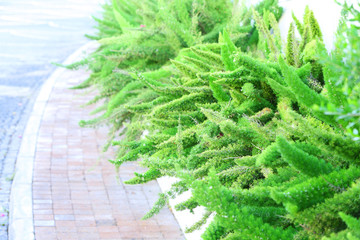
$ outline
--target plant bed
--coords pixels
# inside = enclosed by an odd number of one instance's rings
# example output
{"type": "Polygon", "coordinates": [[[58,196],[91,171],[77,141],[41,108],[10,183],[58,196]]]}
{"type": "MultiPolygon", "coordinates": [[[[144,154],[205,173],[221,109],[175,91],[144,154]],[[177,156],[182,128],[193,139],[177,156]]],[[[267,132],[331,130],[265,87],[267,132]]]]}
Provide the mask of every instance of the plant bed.
{"type": "MultiPolygon", "coordinates": [[[[313,12],[307,7],[302,21],[294,16],[288,32],[286,44],[282,43],[277,22],[282,12],[275,1],[264,1],[250,10],[243,5],[228,13],[229,0],[222,3],[215,1],[175,1],[168,3],[153,1],[138,5],[132,2],[126,6],[114,1],[112,6],[107,5],[100,30],[101,46],[98,51],[79,64],[88,64],[94,71],[93,76],[79,87],[94,85],[100,89],[100,94],[93,102],[104,99],[107,103],[96,111],[105,113],[94,120],[80,123],[86,127],[103,123],[111,125],[110,143],[119,147],[117,157],[111,161],[119,168],[123,162],[142,159],[140,164],[148,168],[148,172],[136,174],[127,184],[140,184],[166,176],[179,178],[169,190],[161,194],[154,207],[144,218],[150,218],[166,205],[167,201],[190,190],[193,196],[174,207],[178,210],[192,210],[200,206],[205,207],[204,219],[193,226],[189,232],[206,223],[207,217],[214,216],[201,237],[205,239],[357,239],[359,221],[358,192],[360,173],[359,112],[358,49],[359,28],[344,15],[339,26],[335,50],[329,55],[323,42],[322,33],[313,12]],[[152,23],[154,9],[160,10],[164,16],[152,23]],[[138,18],[127,18],[137,7],[138,18]],[[124,135],[124,140],[117,141],[118,135],[124,135]]],[[[350,13],[354,21],[359,21],[359,13],[355,8],[344,5],[344,13],[350,13]]]]}

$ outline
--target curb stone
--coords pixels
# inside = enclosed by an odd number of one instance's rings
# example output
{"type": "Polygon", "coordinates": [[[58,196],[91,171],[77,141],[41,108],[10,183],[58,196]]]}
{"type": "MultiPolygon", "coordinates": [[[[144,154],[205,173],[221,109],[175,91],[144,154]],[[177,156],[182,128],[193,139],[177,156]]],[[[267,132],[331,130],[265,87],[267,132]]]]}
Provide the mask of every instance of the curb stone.
{"type": "MultiPolygon", "coordinates": [[[[173,199],[169,199],[169,205],[171,210],[183,233],[187,240],[196,240],[201,239],[201,236],[205,231],[207,227],[213,219],[214,215],[213,213],[207,221],[201,228],[190,233],[186,233],[186,229],[190,227],[197,222],[202,219],[203,216],[206,211],[205,207],[200,206],[194,209],[194,212],[192,213],[188,210],[178,211],[174,210],[176,205],[187,200],[192,196],[191,191],[187,191],[173,199]]],[[[157,181],[159,185],[162,192],[166,192],[169,191],[173,183],[177,182],[181,179],[174,177],[163,176],[165,177],[158,178],[157,181]]]]}
{"type": "MultiPolygon", "coordinates": [[[[61,68],[57,68],[54,72],[44,83],[35,101],[32,112],[26,125],[16,162],[15,173],[11,189],[9,212],[10,210],[9,223],[9,240],[35,240],[34,230],[32,191],[33,165],[35,156],[38,133],[44,110],[51,93],[53,87],[58,77],[67,69],[61,68]]],[[[89,42],[76,51],[64,61],[65,65],[72,63],[80,59],[84,52],[88,52],[97,47],[97,42],[89,42]]]]}

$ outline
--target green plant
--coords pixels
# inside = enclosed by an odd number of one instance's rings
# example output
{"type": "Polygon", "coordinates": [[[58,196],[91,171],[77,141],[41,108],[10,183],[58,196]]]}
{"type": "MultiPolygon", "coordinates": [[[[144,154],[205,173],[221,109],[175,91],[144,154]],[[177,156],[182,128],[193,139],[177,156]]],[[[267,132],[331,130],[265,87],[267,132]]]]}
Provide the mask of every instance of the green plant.
{"type": "MultiPolygon", "coordinates": [[[[68,66],[70,68],[76,68],[82,65],[88,65],[93,72],[89,79],[75,88],[82,88],[94,85],[99,89],[99,94],[89,104],[95,103],[104,98],[105,103],[92,113],[97,114],[103,112],[103,114],[89,121],[81,121],[80,126],[95,126],[101,124],[107,124],[111,126],[110,141],[118,135],[119,129],[128,141],[138,139],[144,129],[138,124],[126,124],[126,122],[135,123],[141,121],[141,116],[134,114],[131,110],[133,105],[151,102],[161,94],[155,91],[151,83],[137,80],[136,74],[141,73],[146,77],[154,78],[160,84],[167,84],[174,73],[172,67],[167,65],[169,60],[178,54],[182,54],[181,49],[199,43],[209,43],[216,42],[220,31],[226,28],[230,33],[228,37],[234,42],[241,45],[242,49],[253,48],[257,41],[257,31],[251,24],[251,15],[248,15],[245,6],[237,9],[238,1],[232,2],[228,0],[217,1],[211,0],[164,1],[150,0],[141,2],[131,1],[126,2],[114,0],[111,5],[105,5],[104,19],[99,21],[99,33],[97,37],[101,46],[97,51],[84,60],[68,66]]],[[[276,6],[277,0],[267,0],[256,7],[262,13],[265,7],[271,7],[277,18],[281,16],[282,9],[276,6]]],[[[164,97],[163,99],[157,101],[168,101],[164,97]]],[[[119,155],[123,155],[124,151],[120,151],[119,155]]],[[[150,107],[145,105],[140,107],[150,107]]]]}
{"type": "MultiPolygon", "coordinates": [[[[178,79],[173,80],[174,84],[154,89],[173,98],[152,109],[147,116],[150,132],[145,141],[154,148],[142,154],[142,164],[152,172],[157,168],[159,175],[153,175],[146,180],[151,180],[163,175],[177,176],[186,181],[183,191],[191,188],[193,192],[192,204],[205,206],[209,212],[216,212],[216,218],[204,235],[204,239],[235,239],[240,236],[244,239],[309,239],[318,239],[346,228],[342,221],[335,221],[338,211],[353,213],[357,210],[349,210],[346,203],[353,195],[351,186],[360,176],[360,171],[358,167],[359,145],[344,134],[335,119],[319,110],[313,109],[314,104],[330,101],[323,90],[322,75],[316,75],[320,62],[300,63],[296,67],[288,66],[278,51],[273,36],[262,39],[274,47],[263,47],[265,60],[258,59],[238,51],[227,37],[226,31],[220,37],[219,46],[208,48],[203,45],[193,47],[177,58],[173,63],[179,72],[178,79]],[[311,213],[323,211],[323,203],[337,202],[337,208],[328,219],[334,219],[330,224],[326,221],[319,221],[315,224],[309,224],[315,216],[311,213]],[[320,92],[310,80],[316,81],[320,87],[320,92]]],[[[258,17],[259,27],[264,29],[261,34],[268,35],[263,19],[258,17]]],[[[303,52],[315,44],[310,40],[304,47],[303,52]]],[[[300,45],[295,45],[296,50],[300,52],[300,45]]],[[[322,44],[318,38],[316,44],[322,44]]]]}
{"type": "Polygon", "coordinates": [[[324,68],[325,84],[329,100],[328,102],[319,103],[315,109],[323,111],[326,115],[334,117],[341,127],[346,130],[349,135],[353,137],[354,141],[360,141],[360,93],[359,68],[360,66],[359,53],[360,42],[358,38],[360,30],[359,31],[360,13],[354,6],[345,5],[341,22],[338,29],[337,38],[335,48],[330,57],[324,52],[318,56],[326,67],[324,68]],[[351,19],[347,20],[349,14],[351,19]]]}
{"type": "MultiPolygon", "coordinates": [[[[325,237],[333,239],[356,239],[359,213],[358,196],[360,172],[360,144],[356,138],[357,130],[356,114],[342,118],[344,112],[358,110],[353,102],[359,101],[358,91],[356,52],[358,28],[356,24],[351,25],[341,24],[340,33],[346,33],[350,39],[339,38],[338,45],[349,49],[342,54],[338,47],[329,60],[325,60],[325,50],[320,29],[312,11],[307,7],[302,24],[294,15],[294,22],[290,26],[286,46],[282,45],[276,20],[282,12],[275,1],[265,0],[251,11],[228,11],[230,2],[224,1],[202,1],[173,1],[167,2],[151,0],[143,3],[128,2],[128,8],[114,1],[112,12],[107,11],[107,16],[112,16],[120,25],[119,36],[102,38],[100,49],[86,61],[94,70],[93,76],[81,86],[96,85],[100,90],[100,94],[94,101],[105,98],[105,105],[97,110],[106,112],[98,118],[82,124],[91,125],[104,122],[112,126],[111,134],[116,138],[122,126],[125,139],[112,141],[120,150],[112,161],[119,168],[124,162],[142,159],[139,163],[148,168],[148,172],[136,174],[127,184],[141,184],[165,176],[175,176],[180,179],[168,192],[162,193],[152,209],[144,218],[148,218],[159,212],[168,200],[188,190],[194,194],[190,199],[176,206],[177,210],[193,209],[200,205],[206,207],[207,213],[189,231],[199,228],[211,215],[215,216],[202,237],[208,239],[318,239],[325,237]],[[128,20],[131,4],[142,6],[134,19],[128,20]],[[131,27],[145,21],[147,27],[135,30],[131,27]],[[343,109],[335,114],[329,114],[329,109],[343,109]],[[157,11],[161,12],[154,22],[151,17],[157,11]],[[231,20],[241,20],[242,26],[233,23],[231,20]],[[252,18],[256,24],[256,30],[250,23],[252,18]],[[344,127],[351,131],[352,137],[345,132],[344,127]],[[297,39],[295,26],[301,35],[297,39]],[[342,60],[354,60],[354,65],[342,60]],[[346,105],[346,93],[351,96],[346,105]],[[153,48],[159,49],[159,54],[154,53],[153,48]]],[[[347,8],[358,21],[359,16],[354,8],[347,8]]]]}

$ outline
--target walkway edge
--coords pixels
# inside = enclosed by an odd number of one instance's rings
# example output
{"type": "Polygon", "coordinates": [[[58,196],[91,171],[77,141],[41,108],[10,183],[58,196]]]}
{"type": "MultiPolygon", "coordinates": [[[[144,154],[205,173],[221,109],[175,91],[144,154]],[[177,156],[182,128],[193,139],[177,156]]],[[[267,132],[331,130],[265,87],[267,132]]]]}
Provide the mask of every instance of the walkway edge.
{"type": "MultiPolygon", "coordinates": [[[[49,99],[54,85],[61,74],[67,70],[64,68],[57,68],[49,78],[44,83],[36,99],[28,121],[26,125],[17,158],[15,169],[15,177],[14,177],[11,189],[9,211],[9,226],[8,228],[10,240],[35,240],[34,229],[32,193],[33,169],[39,128],[41,123],[45,107],[49,99]]],[[[79,60],[83,53],[98,46],[96,42],[89,42],[81,47],[66,59],[63,64],[67,65],[79,60]]]]}
{"type": "MultiPolygon", "coordinates": [[[[169,199],[169,203],[171,210],[181,229],[183,233],[187,240],[196,240],[201,239],[201,236],[204,232],[209,224],[213,220],[214,215],[210,216],[206,223],[201,228],[190,233],[186,233],[186,229],[190,227],[201,219],[206,211],[205,207],[200,206],[194,209],[192,214],[189,210],[177,211],[175,208],[176,205],[187,200],[192,196],[191,191],[187,191],[173,199],[169,199]]],[[[163,176],[165,177],[158,178],[157,181],[159,185],[162,192],[166,192],[169,191],[173,183],[177,182],[181,179],[174,177],[163,176]]]]}

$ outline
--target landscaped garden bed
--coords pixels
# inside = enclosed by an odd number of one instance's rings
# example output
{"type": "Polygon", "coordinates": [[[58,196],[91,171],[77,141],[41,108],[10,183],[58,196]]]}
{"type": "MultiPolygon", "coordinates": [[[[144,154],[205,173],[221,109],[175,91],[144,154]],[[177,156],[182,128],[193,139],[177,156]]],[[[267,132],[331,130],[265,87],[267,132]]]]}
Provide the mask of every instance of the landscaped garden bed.
{"type": "Polygon", "coordinates": [[[138,161],[149,170],[145,173],[138,173],[126,184],[141,184],[165,176],[177,177],[179,181],[173,184],[170,190],[161,194],[154,207],[144,218],[150,218],[166,205],[167,201],[189,190],[193,193],[191,198],[175,206],[178,211],[202,206],[207,209],[202,220],[186,231],[195,231],[213,215],[211,222],[203,234],[204,239],[360,239],[360,206],[359,202],[360,154],[359,122],[360,108],[359,55],[360,51],[359,30],[360,12],[355,8],[344,5],[334,50],[329,53],[325,48],[322,33],[313,11],[307,7],[302,20],[294,15],[284,44],[281,38],[278,21],[283,13],[276,0],[264,0],[254,7],[225,0],[182,0],[165,1],[157,0],[135,1],[113,0],[112,4],[104,5],[103,19],[98,19],[99,35],[90,37],[97,40],[102,46],[87,58],[67,67],[74,68],[87,65],[92,71],[92,76],[76,88],[96,87],[100,94],[89,103],[106,102],[93,113],[104,113],[92,120],[79,122],[85,127],[108,124],[111,128],[108,147],[113,144],[117,149],[117,157],[111,161],[118,169],[125,161],[138,161]]]}

